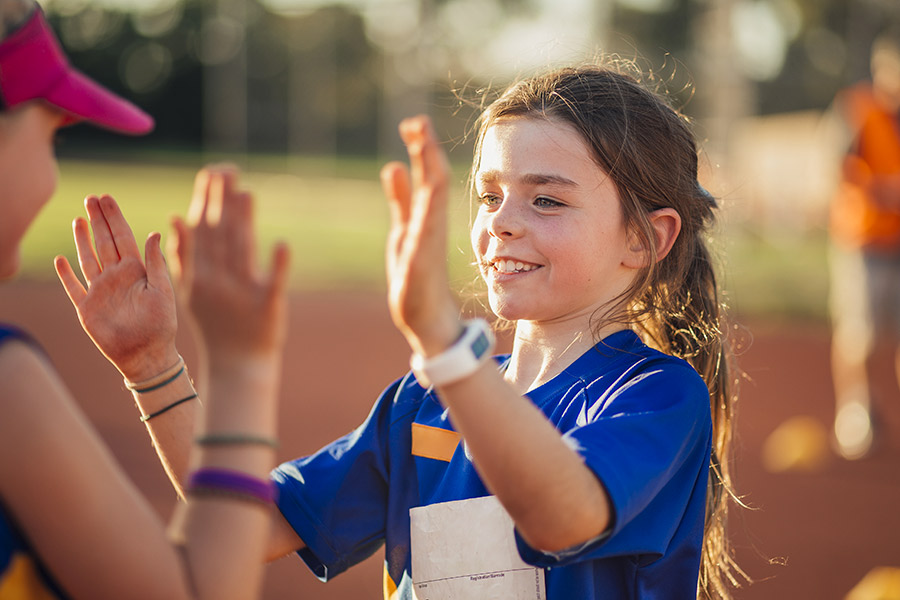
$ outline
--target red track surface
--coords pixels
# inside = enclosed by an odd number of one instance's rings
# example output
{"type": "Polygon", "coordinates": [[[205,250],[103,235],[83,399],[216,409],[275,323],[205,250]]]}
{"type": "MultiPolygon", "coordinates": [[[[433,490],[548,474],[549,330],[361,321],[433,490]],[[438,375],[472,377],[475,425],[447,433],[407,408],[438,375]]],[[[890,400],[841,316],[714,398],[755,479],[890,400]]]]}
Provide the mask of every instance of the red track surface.
{"type": "MultiPolygon", "coordinates": [[[[871,458],[852,463],[830,457],[818,471],[770,474],[761,466],[760,453],[765,438],[784,420],[797,415],[811,415],[827,428],[834,414],[828,362],[829,342],[825,328],[752,325],[747,329],[753,341],[741,352],[740,365],[750,379],[743,383],[739,411],[736,472],[737,488],[754,510],[733,510],[732,531],[740,565],[758,582],[735,593],[736,600],[839,599],[872,568],[879,565],[900,566],[900,395],[895,388],[882,410],[885,441],[871,458]]],[[[382,296],[370,293],[298,294],[293,300],[281,410],[281,460],[307,453],[358,425],[383,387],[407,368],[408,349],[392,328],[382,296]]],[[[131,400],[115,371],[97,352],[81,330],[60,286],[54,283],[17,282],[0,286],[0,318],[25,326],[45,346],[66,383],[132,478],[165,518],[176,500],[160,467],[131,400]]],[[[326,585],[319,583],[295,557],[286,558],[270,566],[265,599],[378,600],[381,596],[381,557],[377,555],[326,585]]],[[[186,335],[179,345],[189,365],[195,364],[194,348],[186,335]]],[[[882,373],[886,386],[894,386],[887,364],[882,373]]]]}

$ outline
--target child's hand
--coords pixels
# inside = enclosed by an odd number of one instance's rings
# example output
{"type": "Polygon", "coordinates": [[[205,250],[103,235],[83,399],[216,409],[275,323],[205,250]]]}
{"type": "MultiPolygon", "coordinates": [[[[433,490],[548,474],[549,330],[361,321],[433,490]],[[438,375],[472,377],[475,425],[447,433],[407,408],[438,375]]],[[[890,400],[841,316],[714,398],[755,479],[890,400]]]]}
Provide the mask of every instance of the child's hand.
{"type": "Polygon", "coordinates": [[[82,217],[75,218],[73,226],[78,259],[87,287],[83,286],[65,257],[56,257],[55,264],[57,274],[76,310],[82,326],[103,354],[130,381],[140,381],[156,375],[180,360],[174,344],[177,327],[175,298],[159,244],[160,234],[152,233],[147,239],[145,248],[146,266],[142,259],[132,232],[113,197],[105,196],[87,196],[84,203],[91,223],[82,217]]]}
{"type": "Polygon", "coordinates": [[[426,356],[440,353],[453,344],[461,330],[458,307],[449,289],[447,266],[447,207],[450,170],[446,156],[439,146],[430,122],[425,116],[403,120],[400,126],[400,133],[409,153],[410,169],[399,163],[390,163],[383,168],[381,174],[382,185],[391,207],[391,224],[386,253],[389,305],[393,320],[415,352],[426,356]]]}
{"type": "Polygon", "coordinates": [[[231,167],[210,167],[200,171],[196,177],[193,197],[187,221],[177,219],[173,222],[174,234],[169,252],[173,275],[180,295],[190,310],[208,358],[215,364],[230,364],[250,358],[267,358],[280,355],[286,332],[286,287],[288,275],[289,252],[286,246],[280,244],[274,249],[269,273],[259,273],[256,263],[251,194],[237,189],[237,170],[231,167]]]}

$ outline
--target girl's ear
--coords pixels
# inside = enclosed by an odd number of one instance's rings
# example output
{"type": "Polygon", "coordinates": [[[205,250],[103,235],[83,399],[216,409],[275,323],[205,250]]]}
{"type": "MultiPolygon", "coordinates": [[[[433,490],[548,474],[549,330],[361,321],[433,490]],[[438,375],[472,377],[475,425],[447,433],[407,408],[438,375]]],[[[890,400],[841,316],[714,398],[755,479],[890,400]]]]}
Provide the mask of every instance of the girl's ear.
{"type": "MultiPolygon", "coordinates": [[[[656,251],[654,262],[662,260],[670,251],[680,232],[681,226],[681,216],[674,208],[663,208],[652,212],[648,216],[655,237],[656,251]]],[[[623,264],[627,267],[636,269],[647,267],[650,263],[649,250],[637,234],[632,231],[628,237],[628,246],[625,259],[623,264]]]]}

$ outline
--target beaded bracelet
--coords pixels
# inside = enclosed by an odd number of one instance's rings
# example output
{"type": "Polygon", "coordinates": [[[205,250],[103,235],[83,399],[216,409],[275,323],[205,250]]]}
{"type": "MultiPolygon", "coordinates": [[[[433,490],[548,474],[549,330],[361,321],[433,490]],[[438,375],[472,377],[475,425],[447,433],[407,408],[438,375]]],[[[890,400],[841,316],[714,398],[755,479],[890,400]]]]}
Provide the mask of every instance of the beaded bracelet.
{"type": "Polygon", "coordinates": [[[266,505],[271,505],[275,501],[276,489],[271,481],[251,476],[238,471],[227,469],[206,467],[199,469],[190,476],[187,488],[188,495],[210,495],[223,496],[260,503],[266,505]]]}

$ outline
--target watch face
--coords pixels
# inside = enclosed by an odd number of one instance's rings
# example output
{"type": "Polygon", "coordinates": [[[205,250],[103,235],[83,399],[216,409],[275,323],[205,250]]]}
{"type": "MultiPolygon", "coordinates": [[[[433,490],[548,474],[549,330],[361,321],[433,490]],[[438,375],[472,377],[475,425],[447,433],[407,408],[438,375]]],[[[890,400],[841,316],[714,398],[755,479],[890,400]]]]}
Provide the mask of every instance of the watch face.
{"type": "Polygon", "coordinates": [[[481,332],[477,338],[471,343],[471,348],[476,358],[480,359],[489,349],[492,344],[484,332],[481,332]]]}

